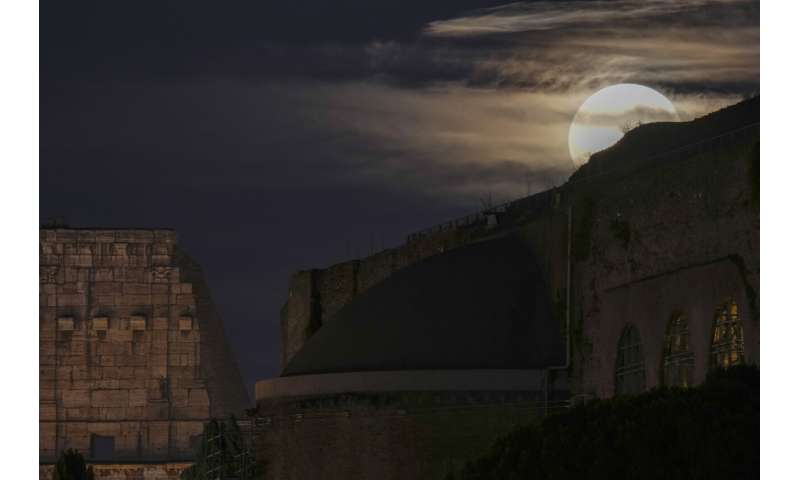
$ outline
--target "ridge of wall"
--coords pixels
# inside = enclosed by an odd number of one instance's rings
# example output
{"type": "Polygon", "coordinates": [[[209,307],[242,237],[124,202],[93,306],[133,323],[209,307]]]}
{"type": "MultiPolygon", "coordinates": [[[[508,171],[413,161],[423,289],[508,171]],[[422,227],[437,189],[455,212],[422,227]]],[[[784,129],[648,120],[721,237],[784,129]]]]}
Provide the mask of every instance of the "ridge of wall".
{"type": "MultiPolygon", "coordinates": [[[[547,191],[484,212],[447,223],[421,233],[410,235],[405,243],[397,247],[384,250],[373,255],[336,264],[323,269],[313,269],[296,272],[290,277],[288,299],[281,311],[282,349],[281,366],[285,367],[291,359],[317,330],[334,316],[341,308],[372,287],[383,281],[396,272],[430,257],[472,242],[498,235],[502,235],[524,224],[544,219],[548,228],[553,215],[564,217],[563,212],[556,212],[560,195],[555,191],[547,191]]],[[[548,267],[552,261],[542,257],[544,267],[548,267]]],[[[552,248],[543,244],[544,251],[551,252],[552,248]]]]}

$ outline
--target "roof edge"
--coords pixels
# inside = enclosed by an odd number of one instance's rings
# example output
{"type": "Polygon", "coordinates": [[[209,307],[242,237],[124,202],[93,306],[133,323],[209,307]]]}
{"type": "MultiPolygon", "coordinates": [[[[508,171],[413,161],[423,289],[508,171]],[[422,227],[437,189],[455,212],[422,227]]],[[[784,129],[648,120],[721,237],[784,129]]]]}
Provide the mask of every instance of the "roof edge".
{"type": "Polygon", "coordinates": [[[279,398],[363,392],[436,391],[541,391],[544,387],[548,369],[498,369],[365,371],[300,375],[271,378],[257,381],[255,385],[255,402],[279,398]]]}

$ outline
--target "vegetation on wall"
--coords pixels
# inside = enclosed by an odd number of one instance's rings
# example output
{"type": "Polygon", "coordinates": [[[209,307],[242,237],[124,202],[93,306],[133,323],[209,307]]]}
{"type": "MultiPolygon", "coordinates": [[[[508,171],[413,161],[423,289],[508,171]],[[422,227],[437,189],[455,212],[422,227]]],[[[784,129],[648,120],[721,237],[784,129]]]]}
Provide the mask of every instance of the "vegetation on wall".
{"type": "Polygon", "coordinates": [[[87,467],[84,459],[81,453],[73,449],[69,449],[65,451],[62,451],[54,467],[52,478],[54,480],[94,480],[94,473],[91,466],[87,467]]]}
{"type": "Polygon", "coordinates": [[[450,479],[516,479],[520,478],[555,479],[609,478],[620,479],[704,479],[759,478],[759,372],[755,366],[737,366],[711,373],[700,387],[685,389],[658,389],[636,396],[621,396],[606,400],[597,400],[550,417],[540,424],[522,427],[497,441],[489,453],[469,463],[456,475],[449,475],[450,479]]]}
{"type": "Polygon", "coordinates": [[[593,199],[587,196],[582,198],[576,203],[574,211],[574,230],[572,242],[573,258],[577,261],[583,261],[588,259],[591,249],[592,228],[594,220],[594,209],[595,205],[593,199]]]}
{"type": "Polygon", "coordinates": [[[627,220],[620,218],[613,218],[610,223],[610,229],[613,236],[623,244],[623,248],[627,249],[629,245],[631,238],[631,228],[630,224],[627,220]]]}

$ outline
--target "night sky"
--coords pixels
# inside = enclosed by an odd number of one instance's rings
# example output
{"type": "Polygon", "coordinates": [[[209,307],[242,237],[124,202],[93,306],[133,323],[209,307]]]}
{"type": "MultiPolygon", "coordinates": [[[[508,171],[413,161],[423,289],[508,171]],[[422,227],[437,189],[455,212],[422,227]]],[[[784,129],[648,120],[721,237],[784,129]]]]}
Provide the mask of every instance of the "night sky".
{"type": "Polygon", "coordinates": [[[323,266],[401,243],[408,233],[478,210],[486,199],[499,202],[562,183],[574,169],[566,144],[568,127],[581,102],[599,88],[622,82],[645,84],[667,95],[686,121],[759,92],[759,2],[738,0],[571,2],[430,1],[306,0],[287,2],[69,2],[44,0],[40,6],[40,221],[61,220],[74,227],[164,227],[177,229],[181,247],[202,264],[247,386],[279,372],[279,310],[285,299],[291,271],[323,266]]]}

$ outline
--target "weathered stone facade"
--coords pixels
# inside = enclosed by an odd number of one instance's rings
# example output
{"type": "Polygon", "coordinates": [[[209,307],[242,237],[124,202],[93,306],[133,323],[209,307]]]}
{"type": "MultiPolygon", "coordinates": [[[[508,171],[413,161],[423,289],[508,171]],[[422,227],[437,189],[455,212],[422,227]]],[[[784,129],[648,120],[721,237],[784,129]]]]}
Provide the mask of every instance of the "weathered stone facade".
{"type": "Polygon", "coordinates": [[[242,412],[249,403],[236,366],[226,344],[221,322],[217,317],[199,269],[176,246],[176,233],[169,230],[97,230],[46,228],[40,229],[40,462],[52,462],[63,449],[75,448],[91,461],[136,462],[163,462],[191,458],[193,437],[202,433],[203,425],[210,417],[242,412]]]}
{"type": "MultiPolygon", "coordinates": [[[[683,385],[698,385],[715,363],[713,353],[723,340],[734,346],[734,355],[722,356],[727,361],[759,364],[759,145],[757,98],[686,124],[649,125],[633,131],[620,144],[598,155],[563,186],[410,236],[404,245],[364,258],[318,270],[298,272],[290,279],[289,300],[281,312],[284,343],[283,360],[285,367],[323,324],[333,328],[360,304],[371,294],[366,291],[400,270],[452,248],[505,236],[521,237],[534,250],[554,318],[531,318],[531,322],[559,322],[569,348],[563,362],[541,369],[546,379],[539,391],[529,386],[526,391],[548,409],[555,393],[557,402],[569,398],[569,404],[667,385],[667,361],[676,337],[670,332],[676,318],[681,318],[679,344],[683,385]],[[632,371],[637,382],[619,384],[632,371]]],[[[279,478],[317,478],[321,472],[336,472],[349,478],[371,478],[377,470],[385,478],[419,478],[431,472],[446,474],[448,461],[470,457],[473,447],[452,448],[443,457],[429,454],[445,445],[463,445],[464,435],[487,442],[502,430],[490,420],[490,411],[504,411],[503,401],[489,402],[482,407],[487,421],[473,431],[450,431],[434,428],[447,415],[446,409],[412,419],[373,410],[351,413],[347,407],[323,407],[262,388],[265,398],[257,398],[260,415],[271,420],[263,435],[262,455],[279,478]],[[328,456],[324,445],[335,444],[328,456]],[[405,460],[393,461],[394,451],[405,460]],[[316,454],[306,456],[306,446],[316,454]]],[[[303,393],[313,397],[315,374],[288,368],[281,379],[305,380],[303,393]]],[[[354,351],[352,343],[375,339],[357,337],[360,332],[350,332],[338,352],[354,351]]],[[[332,381],[319,382],[319,398],[333,393],[332,381]]],[[[453,342],[459,342],[459,318],[446,318],[453,329],[453,342]]],[[[453,391],[428,393],[446,399],[453,391]]],[[[321,334],[314,339],[335,338],[321,334]]],[[[535,421],[536,415],[519,421],[535,421]]],[[[427,332],[415,324],[421,335],[427,332]]]]}
{"type": "MultiPolygon", "coordinates": [[[[617,341],[623,325],[636,325],[653,344],[645,349],[648,387],[658,386],[663,337],[670,314],[691,309],[697,317],[702,299],[706,326],[691,325],[695,350],[708,340],[715,308],[725,299],[732,299],[739,305],[745,338],[745,361],[758,362],[759,232],[758,189],[758,103],[755,99],[685,124],[650,125],[583,167],[563,186],[409,236],[407,243],[371,256],[320,269],[297,272],[289,281],[289,299],[282,312],[284,367],[317,329],[332,319],[341,308],[393,273],[442,252],[484,239],[511,234],[522,235],[538,253],[537,262],[544,275],[557,319],[565,325],[569,313],[571,354],[560,374],[571,376],[577,395],[612,395],[617,341]],[[643,154],[652,128],[663,128],[670,132],[669,139],[660,138],[658,147],[674,149],[643,154]],[[727,135],[695,141],[698,134],[720,133],[714,128],[732,128],[727,135]],[[618,300],[624,290],[627,300],[618,300]]],[[[698,355],[693,383],[703,380],[710,342],[698,355]]]]}
{"type": "Polygon", "coordinates": [[[263,428],[257,442],[257,457],[267,468],[266,478],[295,479],[335,478],[340,479],[441,479],[458,470],[466,462],[490,448],[494,439],[509,432],[517,425],[535,421],[545,414],[541,402],[529,395],[500,393],[490,396],[462,394],[458,396],[450,392],[426,392],[422,393],[375,394],[356,396],[341,395],[336,398],[300,400],[262,406],[262,411],[269,412],[269,422],[263,428]]]}
{"type": "MultiPolygon", "coordinates": [[[[183,462],[171,462],[167,463],[147,464],[118,464],[112,463],[91,465],[94,475],[94,479],[100,480],[178,480],[182,471],[191,466],[191,463],[183,462]]],[[[39,480],[51,480],[54,468],[53,464],[39,465],[39,480]]]]}
{"type": "Polygon", "coordinates": [[[759,364],[759,215],[757,191],[758,131],[754,128],[742,136],[696,154],[674,159],[636,173],[582,186],[579,194],[584,206],[591,202],[591,214],[579,229],[590,238],[585,256],[575,264],[573,290],[575,298],[573,319],[577,325],[573,375],[576,392],[606,397],[614,394],[615,364],[619,339],[625,326],[635,326],[641,336],[646,389],[662,385],[662,366],[668,322],[676,315],[683,315],[688,322],[689,351],[695,359],[690,384],[700,384],[709,368],[712,326],[716,310],[726,301],[733,300],[738,306],[739,321],[743,329],[744,361],[759,364]]]}

